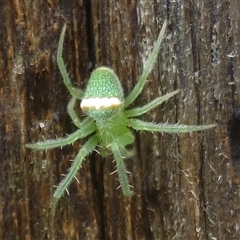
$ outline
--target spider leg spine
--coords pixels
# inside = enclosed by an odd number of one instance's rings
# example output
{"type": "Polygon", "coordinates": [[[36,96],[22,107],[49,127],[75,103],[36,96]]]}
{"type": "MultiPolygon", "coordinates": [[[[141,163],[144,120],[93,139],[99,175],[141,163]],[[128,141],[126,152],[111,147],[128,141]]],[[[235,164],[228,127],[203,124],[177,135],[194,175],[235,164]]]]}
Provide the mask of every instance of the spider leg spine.
{"type": "Polygon", "coordinates": [[[74,176],[75,180],[79,183],[77,184],[80,184],[80,182],[76,176],[74,176]]]}
{"type": "Polygon", "coordinates": [[[68,196],[70,196],[68,189],[66,187],[65,191],[67,192],[68,196]]]}
{"type": "MultiPolygon", "coordinates": [[[[122,185],[120,185],[115,189],[118,190],[120,188],[122,188],[122,185]]],[[[131,185],[128,186],[131,188],[133,188],[133,186],[131,185]]]]}
{"type": "Polygon", "coordinates": [[[118,170],[116,168],[116,170],[110,173],[109,175],[111,175],[115,174],[118,170]]]}

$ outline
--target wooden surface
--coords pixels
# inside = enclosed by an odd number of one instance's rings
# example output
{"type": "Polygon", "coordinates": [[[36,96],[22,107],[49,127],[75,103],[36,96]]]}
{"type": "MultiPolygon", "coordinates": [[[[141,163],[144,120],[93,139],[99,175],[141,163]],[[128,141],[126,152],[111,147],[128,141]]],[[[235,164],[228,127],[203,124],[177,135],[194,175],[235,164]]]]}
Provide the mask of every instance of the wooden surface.
{"type": "MultiPolygon", "coordinates": [[[[230,147],[227,129],[234,108],[239,107],[239,51],[240,5],[235,0],[223,1],[138,1],[42,1],[33,0],[19,1],[0,1],[0,162],[1,166],[0,183],[0,239],[136,239],[190,239],[240,239],[239,227],[240,221],[240,203],[238,158],[231,159],[230,147]],[[80,149],[84,140],[67,147],[46,152],[35,152],[25,148],[25,143],[64,136],[76,130],[65,110],[70,97],[64,85],[56,63],[56,51],[61,29],[65,21],[68,23],[63,55],[70,76],[74,85],[84,89],[92,67],[105,65],[113,68],[120,78],[126,95],[130,92],[141,73],[163,23],[167,18],[168,24],[165,39],[162,45],[158,61],[143,92],[135,102],[135,106],[141,106],[158,96],[178,89],[182,90],[180,95],[142,117],[148,121],[190,124],[203,124],[218,123],[218,128],[200,133],[176,135],[164,134],[154,134],[147,132],[135,133],[136,139],[134,146],[136,153],[132,159],[126,159],[127,167],[131,174],[131,183],[136,194],[131,199],[125,198],[120,190],[116,190],[118,183],[116,174],[109,175],[116,169],[111,155],[104,160],[95,152],[84,163],[77,176],[79,183],[75,180],[59,203],[54,218],[51,214],[51,204],[54,186],[58,184],[71,165],[71,161],[80,149]]],[[[238,136],[231,151],[238,149],[238,136]]]]}

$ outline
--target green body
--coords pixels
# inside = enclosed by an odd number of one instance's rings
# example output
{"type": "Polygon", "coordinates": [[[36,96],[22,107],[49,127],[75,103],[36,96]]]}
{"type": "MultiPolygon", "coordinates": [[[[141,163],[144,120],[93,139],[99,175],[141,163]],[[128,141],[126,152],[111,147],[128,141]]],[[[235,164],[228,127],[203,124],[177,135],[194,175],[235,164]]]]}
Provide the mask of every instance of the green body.
{"type": "MultiPolygon", "coordinates": [[[[84,110],[87,114],[88,115],[92,117],[97,121],[104,121],[104,122],[114,115],[115,114],[123,107],[123,103],[124,99],[122,87],[118,78],[111,68],[104,67],[99,67],[93,71],[90,78],[84,95],[83,100],[87,99],[104,98],[117,98],[122,104],[118,106],[114,106],[104,108],[96,109],[92,107],[86,110],[84,110]]],[[[96,100],[96,104],[97,102],[99,100],[96,100]]]]}
{"type": "Polygon", "coordinates": [[[72,84],[67,72],[62,56],[63,45],[66,28],[66,23],[63,27],[58,47],[57,60],[59,68],[66,86],[72,96],[72,98],[68,104],[67,109],[72,121],[78,129],[64,138],[60,138],[26,145],[29,149],[44,150],[65,146],[88,136],[88,140],[83,145],[74,159],[73,163],[68,173],[58,186],[53,196],[53,203],[52,208],[54,212],[58,201],[75,177],[86,156],[92,152],[96,148],[100,149],[100,153],[104,153],[105,148],[111,151],[115,160],[120,185],[125,196],[132,196],[133,192],[131,191],[124,162],[123,159],[130,156],[133,153],[126,147],[134,141],[134,137],[130,129],[142,131],[178,133],[183,133],[197,131],[201,131],[215,126],[214,124],[197,126],[193,125],[192,126],[175,124],[146,122],[137,118],[179,93],[179,89],[163,96],[160,96],[143,106],[131,109],[126,109],[139,95],[142,91],[144,86],[156,60],[167,24],[165,21],[152,52],[148,60],[145,68],[133,90],[124,100],[123,95],[123,91],[117,76],[112,69],[105,67],[100,67],[93,71],[86,89],[85,93],[80,89],[75,88],[72,84]],[[79,118],[74,108],[77,99],[82,100],[81,105],[87,116],[82,122],[79,118]]]}
{"type": "Polygon", "coordinates": [[[100,98],[109,97],[116,97],[123,101],[123,92],[121,84],[113,70],[107,67],[99,67],[94,70],[91,75],[86,89],[85,92],[83,99],[92,98],[96,98],[96,97],[100,98]]]}
{"type": "Polygon", "coordinates": [[[127,119],[122,109],[121,109],[112,116],[105,121],[100,120],[96,121],[96,123],[98,130],[99,136],[101,141],[101,145],[106,146],[110,146],[112,142],[116,143],[120,146],[125,146],[132,143],[135,140],[131,131],[127,126],[127,119]]]}

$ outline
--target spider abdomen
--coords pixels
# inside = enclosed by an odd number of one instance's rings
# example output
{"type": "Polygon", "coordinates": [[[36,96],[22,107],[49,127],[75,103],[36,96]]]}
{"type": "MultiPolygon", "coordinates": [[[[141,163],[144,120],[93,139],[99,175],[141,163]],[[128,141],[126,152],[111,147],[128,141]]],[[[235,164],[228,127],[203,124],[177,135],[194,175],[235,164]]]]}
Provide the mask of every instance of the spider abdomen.
{"type": "Polygon", "coordinates": [[[100,67],[93,71],[89,80],[81,105],[82,110],[86,112],[90,116],[97,120],[104,120],[112,116],[118,112],[123,106],[123,91],[120,83],[116,75],[111,68],[104,67],[100,67]]]}

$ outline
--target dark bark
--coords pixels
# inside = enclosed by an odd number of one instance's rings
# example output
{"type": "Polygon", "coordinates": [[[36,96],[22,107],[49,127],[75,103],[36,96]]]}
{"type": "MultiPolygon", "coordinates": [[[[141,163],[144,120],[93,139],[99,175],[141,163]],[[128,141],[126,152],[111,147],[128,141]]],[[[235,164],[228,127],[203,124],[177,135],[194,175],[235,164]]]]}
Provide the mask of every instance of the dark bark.
{"type": "Polygon", "coordinates": [[[183,239],[240,239],[238,226],[240,222],[239,197],[239,187],[240,173],[239,160],[238,113],[239,101],[238,97],[239,81],[240,7],[237,1],[186,1],[60,1],[0,1],[0,40],[0,150],[1,171],[0,204],[0,239],[183,239]],[[180,95],[142,117],[148,121],[190,124],[208,124],[217,122],[217,128],[199,133],[175,135],[145,132],[135,133],[136,139],[134,146],[136,153],[133,158],[125,160],[128,170],[132,173],[130,178],[135,194],[131,199],[125,198],[118,186],[117,174],[109,175],[116,169],[111,155],[104,160],[95,152],[84,163],[77,176],[79,183],[74,181],[68,190],[70,195],[66,194],[60,201],[54,217],[51,213],[51,203],[54,190],[70,166],[73,159],[86,139],[71,146],[46,152],[35,152],[25,148],[26,143],[63,136],[76,130],[67,114],[66,109],[70,96],[64,85],[56,63],[56,51],[60,32],[64,23],[68,23],[63,56],[73,84],[84,89],[90,74],[91,67],[105,65],[113,68],[121,80],[126,95],[131,91],[139,76],[165,19],[169,20],[166,35],[159,54],[159,59],[143,92],[137,100],[134,106],[142,106],[160,94],[165,94],[176,89],[182,89],[180,95]]]}

